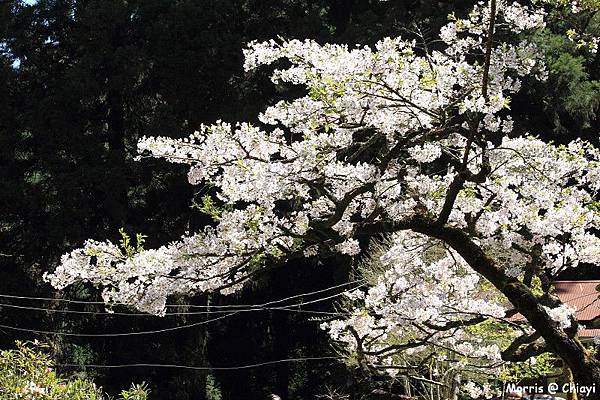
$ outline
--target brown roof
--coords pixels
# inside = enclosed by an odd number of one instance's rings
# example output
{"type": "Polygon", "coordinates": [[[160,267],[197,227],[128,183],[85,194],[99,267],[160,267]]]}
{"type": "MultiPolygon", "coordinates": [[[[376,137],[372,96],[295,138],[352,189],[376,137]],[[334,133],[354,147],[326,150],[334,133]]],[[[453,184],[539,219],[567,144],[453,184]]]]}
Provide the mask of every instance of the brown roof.
{"type": "Polygon", "coordinates": [[[557,295],[562,302],[576,308],[576,316],[578,321],[583,322],[590,321],[600,316],[600,301],[598,301],[599,294],[596,288],[600,284],[600,280],[587,280],[585,281],[556,281],[554,285],[556,289],[554,293],[557,295]]]}
{"type": "Polygon", "coordinates": [[[598,336],[600,336],[600,329],[582,329],[578,331],[578,337],[581,338],[592,338],[598,336]]]}
{"type": "MultiPolygon", "coordinates": [[[[600,280],[587,280],[583,281],[555,281],[554,284],[555,289],[554,294],[557,295],[562,302],[576,308],[576,316],[578,321],[584,325],[589,322],[600,316],[600,307],[599,292],[595,289],[600,284],[600,280]]],[[[578,336],[582,338],[600,336],[600,329],[583,329],[578,332],[578,336]]],[[[525,319],[520,313],[508,319],[514,321],[522,321],[525,319]]]]}

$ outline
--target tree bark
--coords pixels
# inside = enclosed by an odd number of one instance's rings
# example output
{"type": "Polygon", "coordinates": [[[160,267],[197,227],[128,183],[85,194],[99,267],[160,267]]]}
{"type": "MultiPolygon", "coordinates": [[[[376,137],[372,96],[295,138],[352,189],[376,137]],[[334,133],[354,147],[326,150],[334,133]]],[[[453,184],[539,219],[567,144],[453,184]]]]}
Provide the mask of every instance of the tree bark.
{"type": "Polygon", "coordinates": [[[555,323],[542,308],[538,300],[528,287],[515,278],[507,276],[503,270],[497,266],[467,234],[456,228],[438,226],[421,219],[416,219],[413,229],[418,232],[443,240],[461,255],[472,268],[492,283],[513,305],[528,321],[531,325],[544,339],[554,352],[564,360],[572,371],[576,382],[580,385],[600,384],[600,363],[588,354],[587,351],[577,338],[570,337],[561,329],[557,327],[555,323]]]}
{"type": "MultiPolygon", "coordinates": [[[[382,222],[364,226],[361,233],[370,236],[376,232],[383,233],[391,233],[396,231],[409,229],[422,234],[441,240],[457,251],[473,270],[480,274],[496,287],[528,321],[531,325],[542,337],[551,350],[558,356],[564,360],[572,372],[576,383],[581,386],[600,385],[600,362],[591,356],[578,339],[570,336],[551,319],[541,306],[539,299],[532,293],[530,289],[516,278],[506,275],[503,269],[497,266],[473,240],[471,236],[460,229],[442,225],[421,216],[416,216],[408,220],[396,222],[382,222]]],[[[594,393],[589,398],[600,398],[600,393],[594,393]]]]}
{"type": "Polygon", "coordinates": [[[461,377],[460,372],[456,371],[458,372],[453,373],[453,374],[450,381],[450,387],[448,396],[448,400],[458,400],[458,396],[461,383],[461,377]]]}
{"type": "Polygon", "coordinates": [[[114,230],[124,225],[126,218],[128,202],[127,195],[128,188],[126,168],[125,129],[124,103],[122,95],[117,89],[110,89],[107,96],[108,109],[107,116],[107,138],[109,149],[109,166],[113,172],[111,175],[111,188],[106,193],[106,201],[105,205],[107,213],[110,217],[111,227],[114,230]]]}
{"type": "MultiPolygon", "coordinates": [[[[566,383],[573,384],[577,383],[574,380],[573,373],[563,360],[563,372],[566,383]]],[[[578,400],[577,393],[574,391],[570,391],[566,394],[567,400],[578,400]]]]}

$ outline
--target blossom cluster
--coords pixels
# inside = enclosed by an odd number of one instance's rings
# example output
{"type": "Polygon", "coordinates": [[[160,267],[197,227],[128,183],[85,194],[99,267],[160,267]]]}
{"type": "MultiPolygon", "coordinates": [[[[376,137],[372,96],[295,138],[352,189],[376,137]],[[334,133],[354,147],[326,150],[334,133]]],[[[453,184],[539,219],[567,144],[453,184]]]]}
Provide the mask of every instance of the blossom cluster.
{"type": "Polygon", "coordinates": [[[558,326],[562,328],[569,328],[572,322],[571,321],[575,314],[575,308],[565,304],[563,304],[555,308],[551,308],[544,306],[542,306],[553,320],[557,322],[558,326]]]}
{"type": "Polygon", "coordinates": [[[600,264],[600,238],[593,233],[600,225],[600,216],[595,198],[600,186],[600,152],[584,141],[575,141],[566,146],[556,146],[531,137],[511,139],[504,139],[501,144],[491,149],[489,154],[492,171],[485,185],[467,188],[458,199],[453,217],[457,226],[466,226],[471,220],[468,216],[476,212],[479,216],[474,223],[474,228],[481,239],[482,245],[489,249],[489,253],[515,277],[524,271],[526,264],[534,259],[545,269],[555,275],[567,268],[577,266],[581,263],[600,264]]]}
{"type": "MultiPolygon", "coordinates": [[[[292,257],[340,253],[354,258],[361,255],[366,240],[379,233],[372,227],[393,226],[416,216],[433,221],[445,211],[450,186],[463,179],[443,225],[466,232],[507,275],[521,278],[533,264],[553,275],[582,263],[600,264],[599,205],[595,200],[600,184],[600,152],[582,140],[558,147],[531,136],[498,139],[512,132],[513,122],[509,114],[510,96],[519,90],[524,76],[544,79],[543,53],[532,43],[513,36],[511,41],[494,41],[487,49],[489,10],[482,2],[464,19],[454,18],[439,32],[444,45],[425,53],[415,41],[387,37],[373,47],[352,47],[297,40],[254,42],[244,51],[247,72],[285,58],[289,66],[273,71],[272,82],[306,86],[308,95],[271,106],[260,115],[261,124],[215,122],[181,140],[163,137],[143,138],[138,145],[141,155],[189,165],[189,184],[211,186],[217,195],[211,212],[214,224],[157,249],[129,251],[111,242],[90,241],[62,257],[60,266],[46,278],[58,289],[81,280],[102,287],[105,302],[129,304],[145,312],[161,315],[169,295],[214,291],[231,294],[266,263],[282,262],[292,257]],[[484,179],[465,179],[481,173],[484,179]]],[[[363,302],[348,319],[330,322],[326,327],[333,338],[355,352],[360,348],[367,363],[400,363],[403,357],[426,357],[436,348],[443,348],[460,359],[498,361],[499,347],[474,335],[459,323],[475,316],[502,317],[504,307],[454,249],[403,227],[391,236],[392,243],[380,259],[384,271],[359,301],[363,302]],[[404,344],[401,354],[387,349],[392,342],[404,344]]],[[[543,14],[513,2],[499,7],[497,29],[515,33],[543,27],[543,14]]],[[[548,309],[547,314],[564,328],[564,309],[548,309]]]]}
{"type": "MultiPolygon", "coordinates": [[[[479,275],[472,271],[460,255],[437,240],[409,231],[403,231],[394,235],[379,251],[375,251],[366,269],[383,271],[366,291],[358,290],[348,296],[351,304],[349,317],[323,323],[322,328],[328,331],[333,340],[349,351],[364,357],[364,361],[374,365],[381,365],[390,360],[397,366],[409,367],[418,364],[418,360],[432,357],[440,361],[451,360],[457,364],[488,364],[500,361],[500,348],[496,343],[489,341],[481,333],[475,334],[469,330],[471,326],[487,319],[502,319],[506,312],[506,303],[481,281],[479,275]],[[481,316],[486,317],[480,321],[473,319],[481,316]]],[[[388,369],[389,373],[394,374],[397,369],[388,369]]]]}
{"type": "Polygon", "coordinates": [[[477,385],[474,381],[470,381],[463,385],[462,389],[470,398],[475,399],[479,399],[483,398],[488,399],[492,398],[495,395],[497,395],[492,388],[488,383],[481,385],[477,385]]]}

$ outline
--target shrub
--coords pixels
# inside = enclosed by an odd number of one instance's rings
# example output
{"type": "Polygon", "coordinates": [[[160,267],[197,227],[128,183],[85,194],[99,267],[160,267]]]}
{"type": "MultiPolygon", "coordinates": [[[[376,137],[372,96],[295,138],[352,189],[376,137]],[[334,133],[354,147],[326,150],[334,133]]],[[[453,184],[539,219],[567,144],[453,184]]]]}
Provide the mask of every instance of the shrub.
{"type": "MultiPolygon", "coordinates": [[[[0,351],[0,398],[4,399],[41,400],[105,400],[109,399],[92,381],[80,378],[69,380],[60,377],[53,369],[53,361],[47,353],[47,346],[36,341],[32,342],[24,342],[16,341],[16,349],[0,351]]],[[[148,390],[145,384],[134,385],[129,390],[121,391],[120,400],[148,400],[148,390]]]]}

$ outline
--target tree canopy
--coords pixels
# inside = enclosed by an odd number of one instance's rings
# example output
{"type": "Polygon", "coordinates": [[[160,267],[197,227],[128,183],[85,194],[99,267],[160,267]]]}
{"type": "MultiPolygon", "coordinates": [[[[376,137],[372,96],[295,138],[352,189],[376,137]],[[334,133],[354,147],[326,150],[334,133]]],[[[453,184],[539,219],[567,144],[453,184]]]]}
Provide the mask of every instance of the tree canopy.
{"type": "MultiPolygon", "coordinates": [[[[3,231],[9,239],[1,251],[7,293],[56,297],[41,281],[42,274],[67,296],[89,301],[97,299],[92,286],[102,287],[102,299],[113,307],[128,305],[169,319],[140,319],[126,323],[118,316],[81,316],[48,312],[43,320],[7,307],[2,323],[56,330],[155,330],[199,319],[168,314],[166,304],[194,294],[196,304],[263,303],[360,280],[360,289],[347,293],[344,314],[309,322],[304,315],[270,314],[263,320],[239,314],[199,333],[177,331],[167,339],[129,340],[88,343],[74,339],[56,340],[58,357],[118,363],[128,359],[240,365],[264,352],[276,358],[322,354],[327,347],[326,334],[348,355],[349,364],[390,375],[419,368],[432,358],[473,371],[467,378],[479,383],[477,374],[550,352],[565,360],[580,382],[599,381],[599,363],[580,345],[572,310],[550,294],[553,281],[562,275],[591,276],[598,257],[598,95],[598,5],[592,2],[478,3],[466,2],[286,1],[269,8],[254,1],[40,1],[36,3],[6,2],[0,5],[2,70],[2,121],[3,231]],[[250,333],[245,338],[216,338],[214,331],[250,333]],[[510,320],[518,312],[529,322],[517,327],[510,320]],[[360,265],[357,278],[351,277],[352,266],[360,265]],[[294,326],[296,338],[286,337],[294,326]]],[[[281,364],[267,371],[203,374],[141,371],[169,383],[169,389],[151,392],[159,398],[205,398],[213,388],[227,398],[263,396],[273,389],[285,397],[314,395],[307,382],[340,381],[339,369],[326,376],[304,364],[296,369],[281,364]],[[241,378],[253,389],[240,388],[241,378]]],[[[95,373],[115,388],[139,379],[108,371],[95,373]]],[[[331,298],[318,311],[333,312],[331,298]]]]}
{"type": "MultiPolygon", "coordinates": [[[[189,165],[188,182],[215,187],[216,200],[206,196],[202,209],[216,221],[198,233],[185,234],[179,242],[148,251],[139,244],[87,241],[84,247],[64,255],[60,266],[47,278],[58,289],[81,280],[101,285],[105,302],[130,304],[143,311],[163,315],[168,295],[216,291],[226,294],[238,291],[246,280],[268,268],[274,268],[298,257],[324,257],[336,252],[353,257],[361,254],[361,243],[386,234],[392,245],[380,258],[389,269],[364,300],[378,318],[356,316],[343,326],[329,324],[333,336],[356,347],[360,356],[387,356],[390,350],[440,346],[467,357],[523,361],[550,350],[567,362],[579,381],[590,384],[600,379],[600,364],[576,341],[577,323],[570,308],[548,293],[554,277],[569,267],[600,262],[599,218],[595,197],[599,187],[600,151],[581,139],[559,146],[528,136],[513,136],[514,122],[510,114],[511,95],[519,91],[524,79],[544,81],[548,76],[542,49],[531,38],[531,32],[545,28],[545,11],[514,3],[501,3],[477,4],[464,19],[453,15],[439,33],[441,43],[430,49],[425,41],[386,38],[371,46],[322,45],[310,40],[251,42],[245,52],[245,71],[285,59],[290,63],[274,70],[271,78],[275,85],[304,85],[308,94],[297,99],[280,101],[259,115],[260,124],[219,122],[202,127],[186,139],[143,137],[138,144],[139,153],[189,165]],[[511,309],[525,316],[534,332],[525,331],[503,352],[496,344],[476,348],[459,338],[465,333],[460,328],[491,319],[502,320],[511,309]],[[495,296],[483,295],[481,276],[512,304],[507,310],[495,296]],[[540,280],[545,293],[536,296],[531,285],[540,280]],[[365,340],[371,344],[369,349],[360,348],[365,340]]],[[[593,40],[589,46],[591,54],[597,50],[593,40]]]]}

